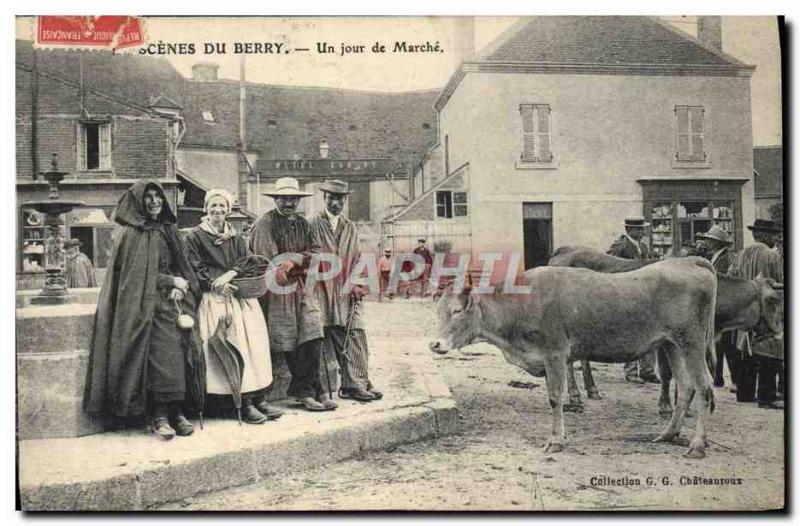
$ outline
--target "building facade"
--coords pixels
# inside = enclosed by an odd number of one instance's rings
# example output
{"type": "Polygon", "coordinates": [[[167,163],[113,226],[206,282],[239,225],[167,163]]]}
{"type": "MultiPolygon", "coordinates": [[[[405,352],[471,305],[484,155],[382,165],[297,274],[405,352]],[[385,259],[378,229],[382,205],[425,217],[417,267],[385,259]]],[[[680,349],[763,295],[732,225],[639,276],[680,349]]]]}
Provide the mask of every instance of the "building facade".
{"type": "MultiPolygon", "coordinates": [[[[750,79],[753,68],[654,19],[642,17],[541,17],[521,21],[456,71],[435,104],[439,113],[438,149],[444,164],[444,182],[460,185],[450,198],[465,202],[460,220],[469,224],[470,252],[494,251],[520,253],[525,269],[544,264],[554,248],[564,245],[585,245],[604,251],[622,232],[625,217],[643,216],[653,225],[648,239],[655,253],[676,255],[694,243],[696,234],[718,223],[733,235],[737,249],[742,247],[749,233],[742,227],[754,220],[750,79]],[[450,181],[453,174],[468,165],[468,183],[450,181]]],[[[447,196],[439,196],[434,184],[426,205],[398,213],[396,220],[430,222],[431,199],[445,211],[432,220],[449,222],[447,196]]]]}

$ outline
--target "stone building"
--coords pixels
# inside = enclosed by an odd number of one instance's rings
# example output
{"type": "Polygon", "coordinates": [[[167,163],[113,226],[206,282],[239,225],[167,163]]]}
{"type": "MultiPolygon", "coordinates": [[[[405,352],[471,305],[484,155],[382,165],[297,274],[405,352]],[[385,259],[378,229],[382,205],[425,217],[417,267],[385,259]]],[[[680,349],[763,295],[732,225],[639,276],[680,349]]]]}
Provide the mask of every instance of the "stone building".
{"type": "Polygon", "coordinates": [[[83,243],[82,251],[90,257],[101,277],[111,251],[114,225],[111,215],[118,198],[137,179],[145,177],[156,179],[162,183],[172,204],[181,204],[179,188],[184,186],[177,177],[174,159],[176,145],[182,131],[182,124],[175,116],[175,102],[165,97],[157,97],[164,85],[181,80],[180,76],[167,61],[130,55],[114,55],[109,52],[83,52],[33,49],[30,42],[16,41],[16,186],[19,209],[17,258],[18,284],[22,289],[41,283],[41,270],[46,265],[44,245],[52,238],[79,238],[83,243]],[[57,156],[58,170],[67,173],[61,187],[62,198],[84,201],[85,205],[66,214],[64,231],[58,233],[48,232],[43,226],[43,218],[24,205],[26,201],[48,198],[48,185],[38,174],[49,169],[53,153],[57,156]]]}
{"type": "Polygon", "coordinates": [[[754,68],[722,52],[719,25],[708,22],[697,40],[652,17],[538,17],[521,20],[474,56],[461,63],[437,99],[438,141],[415,171],[412,185],[425,191],[415,201],[387,221],[386,230],[433,233],[433,243],[458,246],[462,252],[499,251],[521,254],[525,269],[545,263],[556,246],[578,244],[605,250],[623,231],[623,220],[629,216],[643,216],[654,225],[648,239],[656,254],[675,254],[694,242],[696,234],[718,223],[732,234],[739,249],[750,235],[743,227],[754,219],[750,78],[754,68]]]}
{"type": "Polygon", "coordinates": [[[770,209],[775,205],[783,202],[783,154],[781,146],[756,146],[753,151],[754,163],[754,186],[756,213],[756,217],[762,219],[772,219],[770,209]]]}

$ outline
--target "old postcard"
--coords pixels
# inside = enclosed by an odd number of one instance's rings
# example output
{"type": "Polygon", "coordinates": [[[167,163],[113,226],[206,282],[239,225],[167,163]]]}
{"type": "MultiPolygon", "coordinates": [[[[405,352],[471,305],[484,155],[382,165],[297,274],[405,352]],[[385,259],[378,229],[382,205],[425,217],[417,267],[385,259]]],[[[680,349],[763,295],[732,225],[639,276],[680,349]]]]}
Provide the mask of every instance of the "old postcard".
{"type": "Polygon", "coordinates": [[[786,506],[783,223],[781,17],[671,16],[387,17],[212,17],[41,16],[16,18],[16,311],[18,499],[24,511],[385,510],[428,511],[780,511],[786,506]]]}

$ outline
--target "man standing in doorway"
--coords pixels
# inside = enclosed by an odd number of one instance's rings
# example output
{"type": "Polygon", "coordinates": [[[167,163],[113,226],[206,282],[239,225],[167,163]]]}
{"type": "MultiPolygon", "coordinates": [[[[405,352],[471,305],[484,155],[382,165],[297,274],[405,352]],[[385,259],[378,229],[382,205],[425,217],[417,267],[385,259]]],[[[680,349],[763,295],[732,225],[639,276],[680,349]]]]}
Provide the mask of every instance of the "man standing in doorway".
{"type": "MultiPolygon", "coordinates": [[[[621,258],[642,260],[651,258],[649,247],[641,240],[644,236],[646,227],[650,225],[641,218],[627,218],[624,223],[626,233],[614,242],[607,253],[621,258]]],[[[634,383],[642,384],[646,382],[661,383],[654,371],[655,361],[655,352],[651,352],[640,357],[638,361],[626,363],[624,367],[625,375],[625,380],[634,383]]]]}
{"type": "Polygon", "coordinates": [[[82,244],[80,240],[73,238],[64,243],[64,248],[66,253],[64,274],[68,288],[89,288],[97,286],[93,265],[87,256],[80,251],[82,244]]]}
{"type": "Polygon", "coordinates": [[[325,253],[338,255],[342,270],[335,276],[316,284],[315,290],[322,316],[326,345],[334,351],[340,365],[341,379],[340,398],[369,402],[382,398],[383,394],[372,386],[368,373],[368,349],[363,320],[363,297],[368,291],[358,284],[348,294],[343,290],[352,269],[360,257],[359,237],[356,225],[342,214],[349,192],[347,183],[339,180],[327,180],[319,188],[324,193],[325,209],[310,220],[310,228],[314,243],[325,253]]]}
{"type": "Polygon", "coordinates": [[[276,208],[265,213],[255,224],[251,232],[250,243],[253,252],[271,261],[282,254],[288,253],[301,254],[304,262],[299,263],[286,259],[278,267],[278,276],[286,275],[286,283],[278,283],[283,286],[295,286],[291,294],[269,291],[262,298],[262,307],[267,323],[271,352],[283,354],[292,377],[287,394],[295,397],[307,411],[323,411],[336,409],[337,405],[323,390],[319,376],[321,355],[324,334],[320,318],[320,311],[313,291],[305,287],[304,278],[312,253],[319,251],[319,246],[315,245],[307,221],[297,213],[300,199],[313,194],[299,190],[299,182],[293,178],[287,177],[276,180],[274,191],[263,194],[274,198],[276,208]]]}

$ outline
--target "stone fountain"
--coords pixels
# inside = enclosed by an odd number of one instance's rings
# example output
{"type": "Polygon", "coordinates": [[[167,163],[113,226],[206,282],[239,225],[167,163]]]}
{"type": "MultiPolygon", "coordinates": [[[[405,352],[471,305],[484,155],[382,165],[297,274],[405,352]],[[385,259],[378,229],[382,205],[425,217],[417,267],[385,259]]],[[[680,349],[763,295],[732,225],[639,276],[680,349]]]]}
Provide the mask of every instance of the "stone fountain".
{"type": "MultiPolygon", "coordinates": [[[[57,164],[57,154],[52,155],[51,170],[40,174],[50,185],[50,191],[48,200],[30,201],[21,204],[30,207],[45,215],[45,225],[52,233],[59,253],[63,253],[63,239],[58,235],[65,223],[62,216],[76,207],[84,205],[83,201],[71,201],[60,199],[58,186],[68,172],[59,172],[57,164]]],[[[31,304],[38,305],[58,305],[72,302],[67,290],[66,281],[63,274],[64,258],[51,258],[47,257],[45,263],[46,278],[44,287],[39,295],[31,299],[31,304]]]]}

